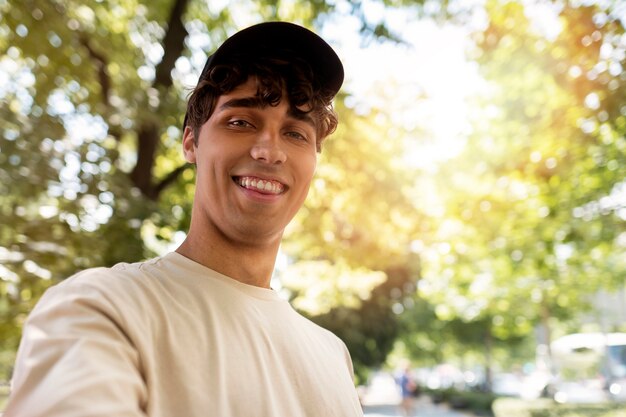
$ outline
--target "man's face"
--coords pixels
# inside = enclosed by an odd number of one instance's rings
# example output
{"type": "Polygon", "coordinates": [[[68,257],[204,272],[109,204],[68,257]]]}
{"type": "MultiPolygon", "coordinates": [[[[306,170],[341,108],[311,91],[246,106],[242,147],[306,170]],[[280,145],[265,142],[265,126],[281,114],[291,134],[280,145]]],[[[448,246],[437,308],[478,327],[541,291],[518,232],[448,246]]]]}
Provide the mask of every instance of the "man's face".
{"type": "Polygon", "coordinates": [[[275,107],[263,105],[256,96],[257,87],[256,79],[252,78],[230,92],[219,97],[213,114],[201,128],[195,145],[192,129],[186,128],[183,143],[186,160],[197,165],[196,195],[194,202],[194,217],[200,216],[191,226],[200,229],[195,232],[215,232],[229,241],[244,245],[252,245],[279,241],[286,226],[304,202],[315,170],[317,159],[315,126],[310,119],[291,113],[286,97],[275,107]]]}

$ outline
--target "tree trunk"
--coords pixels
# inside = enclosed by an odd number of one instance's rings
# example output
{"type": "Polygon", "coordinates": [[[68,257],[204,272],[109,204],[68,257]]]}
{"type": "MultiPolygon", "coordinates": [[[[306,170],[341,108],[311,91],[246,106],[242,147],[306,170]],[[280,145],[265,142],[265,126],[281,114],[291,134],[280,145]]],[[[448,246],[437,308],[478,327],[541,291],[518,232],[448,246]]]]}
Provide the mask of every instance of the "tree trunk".
{"type": "Polygon", "coordinates": [[[183,23],[182,18],[189,0],[176,0],[171,11],[166,34],[162,42],[162,46],[164,51],[164,55],[162,60],[155,69],[155,74],[154,87],[164,87],[169,88],[172,84],[171,72],[175,65],[176,60],[180,57],[184,49],[184,41],[188,33],[183,23]]]}
{"type": "Polygon", "coordinates": [[[148,198],[155,201],[158,196],[154,191],[153,181],[152,177],[155,158],[159,137],[159,126],[155,123],[150,121],[144,123],[139,126],[137,134],[137,141],[138,145],[136,165],[130,175],[132,183],[148,198]]]}
{"type": "MultiPolygon", "coordinates": [[[[177,168],[160,181],[153,178],[153,173],[160,136],[160,132],[163,127],[155,119],[144,121],[137,129],[137,162],[130,176],[132,183],[141,191],[143,195],[152,200],[158,199],[160,192],[169,184],[183,171],[184,167],[177,168]]],[[[156,74],[153,86],[159,90],[167,89],[172,86],[171,72],[174,67],[176,61],[181,55],[184,48],[184,41],[188,33],[185,28],[182,18],[189,0],[175,0],[168,22],[167,31],[162,42],[164,53],[163,59],[157,66],[155,70],[156,74]]],[[[162,92],[161,97],[167,96],[162,92]]]]}

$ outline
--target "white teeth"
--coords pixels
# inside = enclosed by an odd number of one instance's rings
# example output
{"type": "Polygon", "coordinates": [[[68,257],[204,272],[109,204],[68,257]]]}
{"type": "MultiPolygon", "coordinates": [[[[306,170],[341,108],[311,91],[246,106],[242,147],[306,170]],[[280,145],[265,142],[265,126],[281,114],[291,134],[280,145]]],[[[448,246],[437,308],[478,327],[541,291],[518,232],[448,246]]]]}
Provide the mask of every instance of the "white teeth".
{"type": "Polygon", "coordinates": [[[282,184],[270,181],[263,180],[252,178],[240,178],[238,183],[245,188],[254,189],[261,191],[268,192],[274,194],[278,194],[282,192],[283,188],[282,184]]]}

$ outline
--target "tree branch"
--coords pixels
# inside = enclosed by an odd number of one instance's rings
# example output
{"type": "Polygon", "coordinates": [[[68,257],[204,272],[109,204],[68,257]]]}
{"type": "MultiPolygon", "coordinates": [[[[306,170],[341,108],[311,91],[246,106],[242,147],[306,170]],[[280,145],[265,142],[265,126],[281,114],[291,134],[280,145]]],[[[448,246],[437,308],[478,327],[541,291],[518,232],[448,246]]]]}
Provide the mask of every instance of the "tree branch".
{"type": "Polygon", "coordinates": [[[164,189],[175,181],[184,171],[190,167],[190,164],[186,163],[175,169],[163,178],[154,188],[154,192],[157,197],[164,189]]]}
{"type": "MultiPolygon", "coordinates": [[[[98,78],[101,89],[101,98],[102,102],[107,108],[109,113],[114,113],[113,105],[111,104],[110,100],[112,85],[111,78],[107,70],[108,59],[103,53],[99,52],[92,47],[86,34],[82,33],[79,38],[79,42],[85,47],[91,60],[96,68],[98,78]]],[[[109,124],[109,133],[118,143],[121,139],[121,131],[119,126],[109,124]]]]}
{"type": "Polygon", "coordinates": [[[137,153],[137,162],[130,176],[132,183],[141,190],[142,194],[153,200],[157,197],[154,193],[154,189],[152,181],[152,176],[157,146],[159,140],[158,127],[155,123],[150,122],[139,125],[137,132],[137,142],[138,146],[137,153]]]}
{"type": "Polygon", "coordinates": [[[111,80],[107,70],[107,57],[103,54],[95,50],[90,44],[88,37],[84,33],[81,34],[79,39],[81,44],[85,47],[96,69],[101,88],[102,101],[104,105],[110,108],[111,106],[110,100],[111,84],[111,80]]]}
{"type": "MultiPolygon", "coordinates": [[[[153,179],[153,172],[158,144],[160,139],[159,134],[161,126],[155,121],[146,121],[138,127],[137,134],[137,162],[130,176],[131,180],[142,192],[149,199],[156,200],[161,191],[179,175],[176,170],[155,186],[153,179]]],[[[164,53],[162,61],[156,66],[153,86],[157,88],[161,87],[167,89],[173,84],[171,73],[176,61],[181,55],[184,48],[184,41],[188,33],[184,26],[182,18],[189,0],[175,0],[172,8],[167,26],[167,31],[162,42],[164,53]]]]}
{"type": "Polygon", "coordinates": [[[170,16],[167,27],[167,31],[163,39],[162,43],[164,54],[162,61],[156,66],[155,73],[154,87],[168,87],[172,85],[171,72],[174,67],[176,61],[181,55],[184,48],[184,41],[188,33],[182,21],[182,17],[187,6],[189,0],[175,0],[170,16]]]}

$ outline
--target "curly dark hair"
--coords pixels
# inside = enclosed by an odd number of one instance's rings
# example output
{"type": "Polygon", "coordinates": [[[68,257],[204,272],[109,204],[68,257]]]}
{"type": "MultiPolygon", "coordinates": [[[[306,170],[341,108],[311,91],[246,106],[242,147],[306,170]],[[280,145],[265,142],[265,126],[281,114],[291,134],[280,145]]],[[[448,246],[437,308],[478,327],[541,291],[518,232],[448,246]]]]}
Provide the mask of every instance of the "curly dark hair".
{"type": "Polygon", "coordinates": [[[338,122],[337,116],[332,107],[333,92],[325,90],[320,86],[308,63],[293,56],[285,57],[274,56],[269,57],[231,56],[229,60],[213,67],[203,77],[190,95],[187,105],[187,125],[194,130],[194,141],[198,138],[200,128],[212,115],[219,97],[230,92],[253,76],[258,80],[257,97],[264,103],[271,106],[277,106],[285,93],[292,112],[311,115],[316,125],[316,146],[319,153],[324,139],[336,129],[338,122]]]}

